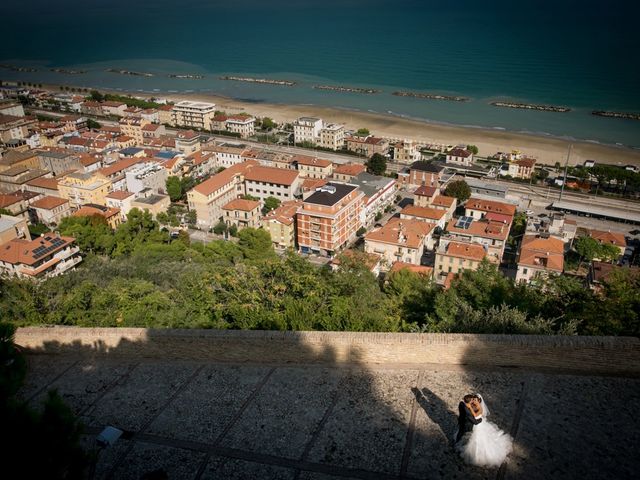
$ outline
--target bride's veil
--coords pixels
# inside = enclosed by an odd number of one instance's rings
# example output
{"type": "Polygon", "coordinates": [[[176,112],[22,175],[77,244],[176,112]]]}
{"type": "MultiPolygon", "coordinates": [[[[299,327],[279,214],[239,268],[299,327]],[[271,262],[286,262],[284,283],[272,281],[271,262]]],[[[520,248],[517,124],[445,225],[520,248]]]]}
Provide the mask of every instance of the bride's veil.
{"type": "Polygon", "coordinates": [[[476,393],[476,394],[481,401],[482,405],[483,412],[483,416],[485,417],[489,416],[490,412],[485,400],[479,393],[476,393]]]}

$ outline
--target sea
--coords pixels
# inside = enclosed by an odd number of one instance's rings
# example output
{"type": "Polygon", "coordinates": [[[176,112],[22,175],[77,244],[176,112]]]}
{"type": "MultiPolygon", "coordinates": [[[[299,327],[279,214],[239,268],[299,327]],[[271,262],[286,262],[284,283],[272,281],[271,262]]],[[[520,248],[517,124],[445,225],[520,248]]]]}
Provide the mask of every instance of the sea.
{"type": "Polygon", "coordinates": [[[435,123],[487,128],[617,145],[640,149],[640,120],[596,117],[590,113],[594,110],[640,113],[640,37],[637,33],[640,1],[611,0],[284,0],[23,0],[3,3],[0,34],[0,79],[128,90],[158,96],[178,92],[204,92],[256,103],[319,105],[391,115],[435,123]],[[570,107],[567,113],[509,109],[491,106],[494,100],[570,107]],[[393,96],[391,92],[400,91],[468,97],[468,101],[458,102],[393,96]],[[227,75],[295,81],[294,86],[234,82],[219,79],[227,75]],[[314,89],[318,84],[377,89],[375,95],[314,89]],[[106,71],[111,68],[150,73],[154,76],[131,76],[106,71]],[[170,78],[170,74],[199,75],[203,78],[170,78]],[[17,71],[9,67],[28,67],[37,71],[17,71]],[[83,70],[71,75],[67,70],[83,70]]]}

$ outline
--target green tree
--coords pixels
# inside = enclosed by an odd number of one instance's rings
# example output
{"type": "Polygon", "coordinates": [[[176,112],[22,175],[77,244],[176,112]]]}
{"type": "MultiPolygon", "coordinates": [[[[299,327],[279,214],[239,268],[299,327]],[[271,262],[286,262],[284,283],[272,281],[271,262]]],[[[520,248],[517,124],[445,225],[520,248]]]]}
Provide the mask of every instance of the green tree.
{"type": "Polygon", "coordinates": [[[596,240],[590,237],[586,236],[576,238],[573,244],[573,247],[580,256],[581,258],[590,262],[595,258],[598,258],[601,252],[601,248],[600,243],[596,240]]]}
{"type": "Polygon", "coordinates": [[[370,135],[370,131],[366,128],[359,128],[356,133],[359,136],[366,136],[370,135]]]}
{"type": "Polygon", "coordinates": [[[466,201],[471,195],[471,191],[469,185],[463,180],[459,180],[450,183],[447,187],[445,191],[445,195],[456,198],[460,204],[466,201]]]}
{"type": "Polygon", "coordinates": [[[240,197],[244,200],[256,201],[259,201],[259,198],[251,195],[249,194],[245,194],[240,197]]]}
{"type": "Polygon", "coordinates": [[[101,102],[105,100],[105,96],[98,91],[96,90],[91,90],[90,94],[88,98],[90,100],[98,102],[101,102]]]}
{"type": "Polygon", "coordinates": [[[477,146],[475,145],[467,145],[466,149],[472,153],[472,154],[477,155],[479,152],[479,150],[477,146]]]}
{"type": "Polygon", "coordinates": [[[103,126],[100,123],[90,118],[88,118],[87,121],[87,128],[92,129],[99,129],[103,126]]]}
{"type": "Polygon", "coordinates": [[[364,236],[366,234],[367,230],[365,227],[360,227],[356,233],[357,236],[360,237],[364,236]]]}
{"type": "Polygon", "coordinates": [[[213,232],[218,235],[221,235],[227,232],[228,228],[225,222],[221,220],[213,227],[213,232]]]}
{"type": "Polygon", "coordinates": [[[280,200],[272,196],[270,196],[265,199],[263,208],[262,209],[262,214],[265,215],[269,212],[279,207],[281,202],[280,201],[280,200]]]}
{"type": "Polygon", "coordinates": [[[262,120],[262,128],[266,130],[271,130],[277,127],[277,123],[272,120],[272,119],[268,117],[264,117],[262,120]]]}
{"type": "Polygon", "coordinates": [[[238,229],[237,225],[234,224],[230,226],[228,230],[229,234],[233,237],[237,237],[238,235],[238,229]]]}
{"type": "Polygon", "coordinates": [[[367,163],[367,171],[372,174],[377,175],[382,175],[386,172],[387,164],[387,160],[385,156],[378,153],[374,153],[367,163]]]}
{"type": "Polygon", "coordinates": [[[181,200],[183,192],[182,189],[182,183],[180,178],[176,176],[169,176],[166,181],[167,192],[169,196],[171,201],[174,202],[181,200]]]}
{"type": "Polygon", "coordinates": [[[269,233],[262,229],[244,228],[238,234],[239,241],[238,244],[247,259],[252,260],[271,258],[275,256],[275,253],[273,249],[271,237],[269,233]]]}

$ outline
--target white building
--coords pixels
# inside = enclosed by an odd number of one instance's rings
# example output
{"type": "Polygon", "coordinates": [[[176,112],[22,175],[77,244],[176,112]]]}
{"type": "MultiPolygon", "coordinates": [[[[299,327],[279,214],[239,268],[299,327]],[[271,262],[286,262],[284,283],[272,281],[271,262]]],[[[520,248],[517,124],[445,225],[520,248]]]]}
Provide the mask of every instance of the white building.
{"type": "Polygon", "coordinates": [[[172,124],[176,125],[209,130],[211,127],[211,121],[215,114],[215,109],[216,105],[212,103],[188,101],[181,101],[173,106],[171,113],[172,124]]]}
{"type": "Polygon", "coordinates": [[[316,143],[319,141],[320,133],[323,126],[323,120],[318,118],[310,117],[301,117],[293,124],[294,132],[294,143],[300,143],[305,142],[316,143]]]}
{"type": "Polygon", "coordinates": [[[267,197],[274,197],[282,202],[292,200],[299,194],[300,188],[300,181],[299,172],[294,170],[288,170],[277,168],[260,166],[255,166],[245,173],[245,193],[264,201],[267,197]]]}
{"type": "Polygon", "coordinates": [[[446,163],[448,163],[463,166],[471,166],[473,163],[473,156],[472,152],[462,148],[456,148],[447,153],[446,158],[446,163]]]}
{"type": "Polygon", "coordinates": [[[226,121],[226,127],[227,131],[233,132],[239,134],[243,138],[247,138],[253,136],[255,133],[255,123],[256,119],[252,116],[244,114],[238,114],[240,115],[229,116],[226,121]]]}
{"type": "Polygon", "coordinates": [[[126,172],[126,188],[128,192],[137,193],[147,188],[151,189],[155,193],[164,193],[166,190],[166,182],[168,177],[167,170],[162,166],[156,163],[148,162],[137,166],[131,170],[126,172]]]}

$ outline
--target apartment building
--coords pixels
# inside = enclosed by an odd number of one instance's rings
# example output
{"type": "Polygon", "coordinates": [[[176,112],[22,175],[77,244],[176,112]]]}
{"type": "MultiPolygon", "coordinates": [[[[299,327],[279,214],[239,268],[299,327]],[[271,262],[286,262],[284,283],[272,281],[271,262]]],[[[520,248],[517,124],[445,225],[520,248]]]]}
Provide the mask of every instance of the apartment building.
{"type": "Polygon", "coordinates": [[[304,142],[316,144],[319,140],[320,133],[323,126],[323,120],[318,118],[310,117],[300,117],[293,123],[294,135],[294,143],[302,143],[304,142]]]}
{"type": "Polygon", "coordinates": [[[334,150],[334,151],[342,149],[345,143],[345,127],[341,124],[328,124],[323,126],[320,130],[318,143],[318,147],[334,150]]]}
{"type": "Polygon", "coordinates": [[[52,151],[43,150],[40,151],[38,156],[41,169],[51,172],[56,176],[64,172],[71,170],[82,170],[83,166],[80,160],[80,156],[76,154],[67,151],[51,150],[52,151]]]}
{"type": "Polygon", "coordinates": [[[72,208],[77,208],[85,204],[93,204],[106,205],[106,195],[111,191],[112,183],[105,175],[99,172],[84,173],[74,172],[57,181],[58,185],[59,195],[69,201],[72,208]]]}
{"type": "Polygon", "coordinates": [[[225,124],[225,128],[227,131],[239,134],[241,138],[248,138],[255,135],[255,117],[247,114],[240,114],[227,117],[225,124]]]}
{"type": "Polygon", "coordinates": [[[452,274],[454,275],[466,270],[474,271],[478,269],[480,264],[487,254],[484,246],[477,243],[454,241],[442,236],[439,246],[436,250],[435,263],[435,267],[436,283],[443,284],[448,276],[452,274]]]}
{"type": "Polygon", "coordinates": [[[610,230],[603,231],[605,230],[588,229],[588,235],[597,241],[601,244],[608,244],[619,248],[620,256],[624,255],[627,244],[625,234],[621,232],[613,232],[610,230]]]}
{"type": "Polygon", "coordinates": [[[125,110],[127,109],[127,105],[125,103],[117,101],[106,101],[101,103],[102,111],[104,115],[111,116],[116,116],[120,117],[125,116],[125,110]]]}
{"type": "Polygon", "coordinates": [[[78,248],[73,237],[67,237],[50,234],[46,234],[33,240],[19,239],[14,239],[7,243],[0,246],[0,274],[7,277],[16,276],[23,278],[48,278],[59,275],[69,270],[82,261],[78,248]]]}
{"type": "Polygon", "coordinates": [[[189,101],[181,101],[174,105],[172,109],[171,123],[174,125],[207,130],[211,130],[211,121],[215,114],[215,109],[216,105],[212,103],[189,101]]]}
{"type": "Polygon", "coordinates": [[[286,201],[293,200],[300,194],[300,177],[298,171],[282,169],[257,165],[247,170],[245,174],[245,189],[246,193],[263,201],[269,197],[274,197],[281,201],[286,201]]]}
{"type": "Polygon", "coordinates": [[[393,158],[395,162],[409,164],[420,160],[421,156],[421,153],[418,149],[415,143],[410,141],[403,141],[395,144],[393,150],[393,158]]]}
{"type": "Polygon", "coordinates": [[[228,168],[234,165],[239,164],[247,160],[245,157],[246,152],[250,150],[247,145],[227,142],[223,142],[225,143],[208,145],[203,147],[203,151],[215,153],[216,159],[216,167],[221,167],[228,168]]]}
{"type": "Polygon", "coordinates": [[[347,150],[351,151],[369,158],[373,155],[377,153],[382,155],[386,154],[389,148],[389,142],[385,139],[369,135],[365,137],[361,136],[347,136],[345,139],[347,150]]]}
{"type": "Polygon", "coordinates": [[[259,228],[261,224],[260,221],[260,214],[261,204],[259,201],[240,199],[233,199],[222,207],[224,213],[223,220],[228,227],[236,226],[239,230],[245,228],[259,228]]]}
{"type": "Polygon", "coordinates": [[[22,238],[23,239],[30,239],[31,237],[28,227],[26,218],[3,214],[0,214],[0,246],[14,239],[22,238]]]}
{"type": "Polygon", "coordinates": [[[463,148],[455,148],[446,153],[446,163],[455,165],[459,166],[463,166],[467,167],[473,165],[473,153],[463,148]]]}
{"type": "Polygon", "coordinates": [[[507,174],[514,178],[526,179],[530,179],[534,171],[536,160],[528,158],[521,158],[523,159],[514,160],[508,164],[508,169],[507,174]]]}
{"type": "Polygon", "coordinates": [[[348,183],[355,177],[360,174],[366,171],[365,165],[361,163],[346,163],[348,164],[335,165],[333,169],[332,179],[338,181],[348,183]]]}
{"type": "Polygon", "coordinates": [[[131,204],[134,199],[135,201],[135,195],[131,192],[124,190],[119,190],[109,193],[106,197],[106,206],[110,208],[114,208],[119,209],[122,221],[126,221],[126,216],[131,209],[133,208],[131,204]]]}
{"type": "Polygon", "coordinates": [[[511,224],[516,212],[516,206],[508,203],[492,200],[481,199],[472,197],[467,200],[465,204],[465,216],[472,217],[477,220],[484,218],[488,215],[494,220],[502,220],[510,224],[511,224]]]}
{"type": "Polygon", "coordinates": [[[192,189],[187,194],[189,209],[196,211],[197,219],[197,225],[201,228],[210,228],[217,224],[223,216],[223,212],[222,207],[231,201],[245,194],[244,175],[253,167],[259,164],[254,161],[247,161],[230,167],[206,180],[192,189]]]}
{"type": "Polygon", "coordinates": [[[302,207],[298,210],[296,227],[299,248],[302,253],[314,253],[331,256],[355,239],[357,230],[361,227],[360,218],[364,194],[354,185],[334,183],[328,183],[304,200],[302,207]]]}
{"type": "Polygon", "coordinates": [[[150,190],[142,191],[139,196],[135,198],[131,201],[131,209],[136,208],[141,211],[150,213],[154,219],[157,217],[158,213],[166,212],[170,206],[171,203],[169,195],[161,195],[152,193],[150,190]]]}
{"type": "Polygon", "coordinates": [[[576,221],[565,218],[565,214],[561,212],[555,212],[550,215],[543,217],[534,216],[527,218],[526,233],[531,234],[536,234],[540,235],[545,234],[562,240],[565,244],[565,250],[568,251],[576,235],[577,229],[577,225],[576,221]]]}
{"type": "Polygon", "coordinates": [[[144,133],[144,127],[152,125],[151,122],[139,116],[130,116],[128,117],[124,117],[119,120],[119,125],[123,135],[133,138],[135,142],[135,145],[143,145],[145,136],[144,133]]]}
{"type": "Polygon", "coordinates": [[[350,184],[355,185],[364,193],[363,203],[363,207],[361,211],[361,222],[363,226],[371,226],[375,221],[376,215],[385,211],[385,209],[394,203],[397,192],[397,184],[394,179],[388,177],[373,175],[366,172],[362,172],[351,179],[350,184]]]}
{"type": "Polygon", "coordinates": [[[71,213],[70,202],[66,199],[54,196],[44,196],[33,203],[30,207],[30,216],[33,223],[41,223],[50,226],[58,225],[62,219],[70,215],[71,213]]]}
{"type": "Polygon", "coordinates": [[[142,164],[138,164],[133,168],[125,173],[126,182],[126,190],[135,194],[143,190],[148,189],[157,194],[166,192],[166,183],[168,176],[167,170],[159,164],[154,162],[147,162],[142,164]]]}
{"type": "Polygon", "coordinates": [[[410,166],[407,178],[402,180],[409,186],[422,186],[439,187],[441,182],[443,173],[445,168],[443,164],[437,162],[417,161],[410,166]]]}
{"type": "Polygon", "coordinates": [[[446,211],[442,209],[438,209],[430,207],[421,207],[413,205],[407,205],[400,213],[400,218],[404,220],[414,219],[433,224],[443,230],[445,229],[447,221],[446,215],[446,211]]]}
{"type": "Polygon", "coordinates": [[[564,263],[564,243],[560,240],[543,234],[542,236],[534,235],[525,235],[522,241],[521,248],[518,260],[518,265],[516,277],[516,282],[521,283],[531,283],[540,278],[545,278],[551,275],[563,273],[564,263]]]}
{"type": "Polygon", "coordinates": [[[33,150],[21,151],[11,150],[3,153],[0,159],[0,172],[7,170],[13,167],[21,166],[27,168],[40,168],[39,154],[39,150],[33,150]]]}
{"type": "Polygon", "coordinates": [[[452,240],[463,241],[471,243],[477,243],[486,247],[488,260],[494,263],[500,263],[503,255],[510,229],[510,225],[503,222],[488,219],[476,220],[472,217],[468,216],[464,216],[457,219],[451,219],[447,225],[446,229],[452,240]]]}
{"type": "Polygon", "coordinates": [[[120,211],[116,208],[108,207],[103,205],[93,204],[87,204],[82,206],[71,215],[75,217],[90,217],[97,216],[103,218],[108,225],[114,230],[122,223],[122,216],[120,211]]]}
{"type": "Polygon", "coordinates": [[[25,115],[24,109],[22,103],[10,102],[0,102],[0,115],[5,115],[17,117],[24,117],[25,115]]]}
{"type": "Polygon", "coordinates": [[[303,155],[296,155],[293,160],[296,165],[301,178],[324,179],[332,175],[333,164],[331,161],[314,157],[303,155]]]}
{"type": "Polygon", "coordinates": [[[0,143],[7,143],[13,140],[20,139],[26,139],[29,135],[29,127],[35,125],[36,121],[28,117],[20,117],[0,114],[0,143]]]}
{"type": "Polygon", "coordinates": [[[158,116],[158,122],[163,125],[168,125],[173,124],[173,105],[162,105],[157,108],[158,116]]]}
{"type": "Polygon", "coordinates": [[[185,155],[190,155],[201,150],[201,135],[191,130],[189,131],[180,131],[177,135],[175,139],[175,143],[176,149],[185,155]]]}
{"type": "Polygon", "coordinates": [[[415,265],[420,265],[424,250],[433,248],[433,240],[432,235],[435,225],[417,220],[403,220],[395,217],[382,227],[365,234],[365,252],[377,254],[383,257],[383,269],[388,271],[395,262],[401,261],[415,265]]]}
{"type": "Polygon", "coordinates": [[[274,247],[279,250],[296,247],[296,216],[298,209],[302,207],[303,201],[299,200],[282,202],[279,207],[267,213],[261,220],[262,226],[270,234],[274,247]]]}

